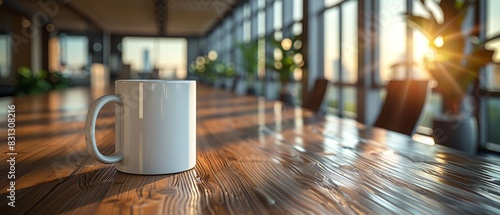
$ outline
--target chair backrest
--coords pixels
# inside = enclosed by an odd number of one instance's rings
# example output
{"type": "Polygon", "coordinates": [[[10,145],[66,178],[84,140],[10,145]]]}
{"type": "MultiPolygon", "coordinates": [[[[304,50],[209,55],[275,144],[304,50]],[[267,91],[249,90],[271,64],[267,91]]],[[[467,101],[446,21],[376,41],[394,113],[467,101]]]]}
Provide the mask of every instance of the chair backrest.
{"type": "Polygon", "coordinates": [[[312,92],[310,94],[309,93],[307,98],[304,98],[304,102],[303,107],[307,109],[313,110],[315,112],[321,111],[320,110],[328,85],[328,80],[324,79],[317,79],[314,84],[312,92]]]}
{"type": "Polygon", "coordinates": [[[430,91],[429,85],[429,81],[405,80],[403,81],[390,81],[387,86],[387,94],[383,105],[378,117],[374,125],[383,128],[407,135],[411,136],[414,132],[417,124],[418,123],[423,109],[430,91]]]}

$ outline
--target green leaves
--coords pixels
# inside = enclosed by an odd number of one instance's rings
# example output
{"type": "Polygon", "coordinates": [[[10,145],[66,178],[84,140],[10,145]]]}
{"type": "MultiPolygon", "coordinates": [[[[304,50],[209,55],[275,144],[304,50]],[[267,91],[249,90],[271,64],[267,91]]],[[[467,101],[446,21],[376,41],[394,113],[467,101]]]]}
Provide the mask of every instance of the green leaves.
{"type": "Polygon", "coordinates": [[[486,49],[485,44],[489,41],[500,38],[500,34],[484,41],[478,42],[474,34],[477,30],[477,26],[463,26],[466,14],[474,10],[469,10],[474,4],[475,0],[418,0],[426,12],[431,15],[427,17],[409,14],[404,14],[407,20],[408,26],[421,32],[429,41],[431,52],[423,58],[428,71],[438,83],[440,92],[447,98],[460,102],[471,82],[478,78],[480,69],[489,63],[493,62],[493,57],[494,51],[486,49]],[[428,4],[435,4],[442,11],[431,10],[428,4]],[[440,23],[436,18],[441,14],[443,19],[440,23]],[[437,38],[442,39],[440,44],[434,44],[437,38]],[[470,28],[464,31],[464,27],[470,28]],[[469,48],[472,43],[472,49],[469,48]]]}
{"type": "Polygon", "coordinates": [[[409,26],[422,32],[425,37],[430,41],[432,42],[438,36],[439,36],[440,29],[441,27],[439,23],[433,18],[432,19],[420,16],[416,16],[411,14],[404,14],[404,16],[405,16],[409,26]]]}
{"type": "Polygon", "coordinates": [[[37,72],[33,72],[27,67],[20,67],[17,72],[16,77],[16,92],[18,95],[44,93],[54,89],[58,90],[66,88],[70,86],[70,81],[59,72],[54,72],[50,73],[46,71],[42,70],[37,72]]]}
{"type": "Polygon", "coordinates": [[[462,24],[466,14],[469,7],[473,5],[474,1],[470,0],[441,0],[438,4],[436,1],[426,0],[419,0],[419,1],[426,12],[430,14],[429,18],[423,16],[419,16],[406,13],[404,15],[408,23],[409,27],[418,30],[424,34],[431,44],[438,36],[442,36],[444,38],[452,38],[461,31],[462,24]],[[430,2],[436,4],[441,9],[443,20],[440,24],[437,20],[436,15],[432,11],[424,2],[430,2]]]}
{"type": "Polygon", "coordinates": [[[295,70],[303,66],[302,56],[300,52],[302,47],[302,43],[300,40],[300,36],[296,36],[292,38],[285,38],[279,41],[272,37],[268,38],[275,49],[273,55],[273,59],[268,60],[267,67],[273,69],[280,75],[280,79],[284,84],[290,80],[291,76],[295,70]]]}
{"type": "Polygon", "coordinates": [[[195,61],[191,62],[190,67],[189,67],[191,71],[196,73],[198,76],[207,78],[212,81],[219,77],[232,77],[235,73],[235,69],[233,63],[224,63],[215,58],[210,59],[209,55],[202,56],[198,56],[195,61]]]}
{"type": "Polygon", "coordinates": [[[247,74],[252,75],[256,73],[257,72],[258,58],[258,44],[255,40],[255,42],[241,43],[236,44],[239,48],[240,52],[242,56],[242,62],[243,68],[247,74]]]}

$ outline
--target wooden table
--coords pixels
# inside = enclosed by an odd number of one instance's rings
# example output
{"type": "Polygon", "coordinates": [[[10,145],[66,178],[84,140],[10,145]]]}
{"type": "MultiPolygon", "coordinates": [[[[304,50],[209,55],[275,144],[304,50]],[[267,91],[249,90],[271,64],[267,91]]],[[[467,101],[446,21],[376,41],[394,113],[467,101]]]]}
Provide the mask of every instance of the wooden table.
{"type": "MultiPolygon", "coordinates": [[[[367,128],[353,121],[331,117],[314,116],[310,111],[284,106],[280,103],[250,96],[237,96],[224,91],[198,85],[197,114],[197,165],[194,169],[178,174],[151,176],[130,175],[119,172],[111,165],[102,164],[90,158],[86,150],[83,131],[84,121],[89,103],[103,92],[97,93],[84,89],[74,89],[42,95],[0,99],[0,138],[2,146],[0,211],[35,214],[43,213],[108,214],[345,214],[500,214],[500,163],[496,160],[470,156],[448,148],[417,143],[404,136],[381,129],[367,128]],[[16,119],[15,210],[8,206],[8,170],[6,113],[8,104],[16,104],[16,119]]],[[[101,150],[109,155],[114,149],[114,120],[113,105],[108,105],[100,114],[97,135],[101,150]]]]}

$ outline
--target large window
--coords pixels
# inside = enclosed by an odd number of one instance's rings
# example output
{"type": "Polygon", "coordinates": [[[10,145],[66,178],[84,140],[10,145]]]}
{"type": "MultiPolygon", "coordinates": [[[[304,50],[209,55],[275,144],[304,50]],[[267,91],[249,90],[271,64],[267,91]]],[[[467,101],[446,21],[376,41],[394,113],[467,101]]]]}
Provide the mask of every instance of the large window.
{"type": "Polygon", "coordinates": [[[326,7],[329,7],[337,4],[343,1],[344,0],[324,0],[324,3],[326,7]]]}
{"type": "Polygon", "coordinates": [[[298,21],[302,20],[303,16],[303,0],[293,0],[293,19],[294,21],[298,21]]]}
{"type": "Polygon", "coordinates": [[[358,48],[358,44],[357,37],[358,39],[357,14],[357,1],[349,1],[341,5],[341,29],[338,30],[341,34],[341,74],[341,82],[346,83],[355,83],[357,80],[358,69],[357,66],[358,48]]]}
{"type": "Polygon", "coordinates": [[[249,42],[251,39],[251,10],[250,5],[249,3],[245,3],[243,7],[243,15],[244,19],[243,24],[243,41],[245,42],[249,42]]]}
{"type": "Polygon", "coordinates": [[[500,146],[500,133],[497,131],[500,131],[500,97],[495,97],[497,98],[491,98],[487,99],[486,106],[487,104],[487,125],[488,129],[487,134],[488,132],[487,141],[490,143],[500,146]]]}
{"type": "MultiPolygon", "coordinates": [[[[385,0],[379,2],[379,17],[378,21],[379,25],[379,75],[377,78],[381,84],[393,79],[431,79],[429,75],[423,68],[423,58],[428,52],[429,42],[421,32],[409,29],[406,24],[403,14],[407,12],[417,15],[427,17],[432,16],[424,8],[421,2],[402,0],[385,0]],[[411,7],[407,4],[411,2],[411,7]],[[412,65],[408,69],[407,65],[412,65]]],[[[435,4],[427,4],[431,9],[435,9],[435,4]]],[[[440,13],[436,10],[435,14],[439,20],[440,13]]]]}
{"type": "Polygon", "coordinates": [[[10,76],[11,66],[10,64],[11,60],[11,56],[10,39],[9,35],[4,34],[0,34],[0,78],[6,78],[10,76]]]}
{"type": "MultiPolygon", "coordinates": [[[[487,5],[486,36],[489,37],[500,34],[500,13],[497,12],[500,10],[500,1],[488,0],[487,5]]],[[[487,88],[496,90],[500,90],[500,66],[498,65],[492,64],[487,67],[486,73],[486,77],[484,79],[487,88]]],[[[495,49],[496,52],[493,59],[497,62],[500,62],[500,40],[495,40],[485,45],[491,49],[495,49]]]]}
{"type": "MultiPolygon", "coordinates": [[[[487,106],[479,110],[485,110],[486,114],[479,114],[485,117],[483,125],[487,126],[487,135],[486,140],[489,144],[485,146],[489,148],[498,151],[500,151],[500,128],[500,96],[498,92],[500,91],[500,65],[490,64],[486,68],[481,79],[483,85],[487,91],[485,99],[486,101],[482,104],[487,106]]],[[[486,3],[486,37],[489,38],[500,33],[500,15],[498,12],[500,9],[500,1],[494,0],[488,0],[486,3]]],[[[500,40],[496,40],[487,44],[487,47],[496,51],[494,58],[495,62],[500,62],[500,40]]]]}
{"type": "MultiPolygon", "coordinates": [[[[324,74],[325,78],[331,81],[339,81],[340,65],[340,35],[337,33],[339,28],[339,8],[333,8],[328,10],[324,14],[325,23],[324,30],[325,33],[324,40],[325,49],[324,54],[324,74]]],[[[333,109],[330,111],[338,112],[339,108],[339,100],[338,89],[334,88],[330,88],[331,92],[328,93],[327,103],[329,107],[333,109]]]]}
{"type": "MultiPolygon", "coordinates": [[[[357,65],[358,50],[357,10],[358,10],[357,1],[345,1],[335,6],[324,11],[324,30],[325,34],[324,39],[325,49],[324,59],[325,77],[334,83],[328,95],[327,101],[330,112],[341,116],[356,117],[356,89],[355,84],[357,81],[358,70],[357,65]]],[[[326,5],[332,2],[325,2],[326,5]]]]}
{"type": "Polygon", "coordinates": [[[87,71],[86,67],[89,61],[88,52],[88,38],[85,36],[75,36],[61,35],[59,39],[61,49],[60,52],[60,69],[65,75],[72,76],[85,75],[87,71]]]}
{"type": "Polygon", "coordinates": [[[378,24],[379,22],[379,82],[384,83],[392,79],[403,79],[406,75],[406,69],[402,66],[392,66],[398,63],[402,63],[406,61],[407,56],[406,51],[406,34],[407,30],[406,24],[401,14],[406,13],[406,0],[381,0],[379,6],[380,10],[378,24]]]}
{"type": "MultiPolygon", "coordinates": [[[[429,52],[429,42],[425,36],[419,31],[413,29],[412,34],[412,39],[413,43],[412,50],[412,57],[413,55],[412,61],[418,66],[412,66],[410,69],[411,73],[410,74],[410,78],[419,79],[431,79],[432,77],[428,74],[424,68],[424,64],[423,60],[425,55],[429,52]]],[[[412,10],[412,14],[427,17],[432,16],[424,8],[421,2],[412,1],[413,5],[412,10]]],[[[433,14],[434,14],[438,20],[442,20],[442,13],[437,8],[433,14]]],[[[426,2],[427,7],[433,9],[438,6],[433,3],[426,2]]]]}
{"type": "Polygon", "coordinates": [[[283,5],[281,0],[275,0],[274,3],[273,7],[274,11],[274,18],[273,16],[274,22],[274,28],[277,30],[281,30],[283,25],[283,5]]]}
{"type": "Polygon", "coordinates": [[[282,28],[283,26],[283,5],[281,0],[275,0],[273,6],[273,24],[275,31],[274,30],[274,35],[275,39],[280,40],[283,38],[282,28]]]}
{"type": "MultiPolygon", "coordinates": [[[[439,21],[442,20],[439,9],[430,1],[406,0],[388,0],[368,1],[346,0],[250,0],[235,8],[234,12],[212,30],[206,38],[207,44],[205,51],[218,50],[226,61],[235,63],[237,68],[241,68],[241,64],[230,53],[240,54],[234,44],[241,42],[257,41],[259,45],[259,78],[267,77],[266,82],[273,81],[274,72],[265,73],[263,58],[267,54],[267,59],[272,58],[273,48],[266,38],[272,36],[279,40],[304,33],[302,24],[304,3],[308,3],[309,16],[308,34],[310,41],[304,41],[310,49],[309,57],[314,55],[316,59],[308,59],[309,70],[308,78],[313,79],[324,77],[332,82],[326,97],[327,111],[338,116],[356,118],[364,123],[376,118],[376,111],[366,110],[382,103],[385,93],[385,86],[389,80],[414,79],[433,79],[423,67],[423,56],[428,54],[428,40],[419,32],[411,29],[407,26],[403,13],[411,13],[417,15],[430,16],[429,12],[422,6],[422,2],[427,5],[439,21]],[[358,38],[363,38],[363,43],[358,42],[358,38]]],[[[500,66],[491,64],[487,67],[481,77],[482,91],[481,106],[476,109],[480,111],[480,127],[485,135],[482,142],[500,143],[500,135],[496,131],[500,129],[500,66]]],[[[495,12],[500,9],[500,1],[492,0],[483,0],[484,11],[480,12],[481,20],[485,22],[483,34],[490,36],[500,33],[500,14],[495,12]]],[[[442,114],[442,96],[433,92],[425,109],[424,117],[416,131],[430,135],[433,117],[442,114]]],[[[500,50],[500,41],[486,45],[500,50]]],[[[495,59],[500,62],[500,52],[496,52],[495,59]]],[[[296,81],[303,77],[295,74],[296,81]]],[[[270,95],[275,92],[265,92],[270,95]]]]}
{"type": "Polygon", "coordinates": [[[338,80],[339,76],[340,60],[340,41],[338,32],[339,26],[339,8],[333,8],[324,12],[324,19],[329,21],[325,21],[324,32],[325,30],[324,43],[325,47],[324,59],[325,77],[332,81],[338,80]]]}
{"type": "MultiPolygon", "coordinates": [[[[407,27],[403,14],[407,12],[417,15],[429,17],[430,15],[424,8],[421,2],[404,0],[385,0],[379,2],[378,37],[378,74],[375,78],[377,85],[384,85],[390,80],[418,79],[429,80],[433,78],[425,71],[423,63],[423,57],[428,51],[429,42],[421,32],[413,30],[407,27]]],[[[432,133],[432,119],[441,113],[441,96],[433,93],[426,104],[422,119],[418,125],[417,132],[429,135],[432,133]]],[[[440,20],[440,13],[437,9],[434,14],[440,20]]],[[[434,10],[434,4],[428,4],[427,6],[434,10]]],[[[381,100],[383,101],[385,93],[381,93],[381,100]]]]}
{"type": "Polygon", "coordinates": [[[186,77],[187,60],[186,57],[187,43],[186,39],[174,38],[156,38],[134,37],[125,37],[122,42],[123,46],[123,62],[126,64],[130,64],[133,71],[141,73],[150,73],[154,67],[155,68],[159,69],[159,74],[160,78],[173,79],[186,77]]]}

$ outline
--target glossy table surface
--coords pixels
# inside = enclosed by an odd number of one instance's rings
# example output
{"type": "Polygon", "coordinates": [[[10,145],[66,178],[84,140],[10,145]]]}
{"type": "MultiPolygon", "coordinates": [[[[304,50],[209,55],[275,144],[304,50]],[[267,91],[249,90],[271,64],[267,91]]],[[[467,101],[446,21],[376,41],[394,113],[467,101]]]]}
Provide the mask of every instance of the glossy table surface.
{"type": "MultiPolygon", "coordinates": [[[[197,164],[194,169],[177,174],[150,176],[131,175],[118,172],[113,165],[99,163],[91,158],[86,151],[83,129],[88,106],[96,97],[109,92],[97,92],[82,88],[77,88],[48,94],[0,99],[1,183],[0,211],[23,214],[27,213],[122,214],[500,214],[500,163],[496,160],[471,156],[440,146],[432,146],[414,142],[410,138],[383,129],[369,128],[350,120],[327,116],[317,116],[307,110],[285,106],[280,103],[251,96],[238,96],[229,92],[199,85],[197,94],[197,164]],[[8,169],[7,126],[7,107],[10,103],[16,105],[16,120],[15,209],[8,206],[7,190],[11,180],[7,180],[8,169]]],[[[111,154],[114,150],[114,118],[113,105],[107,105],[100,114],[97,124],[97,141],[104,154],[111,154]]]]}

